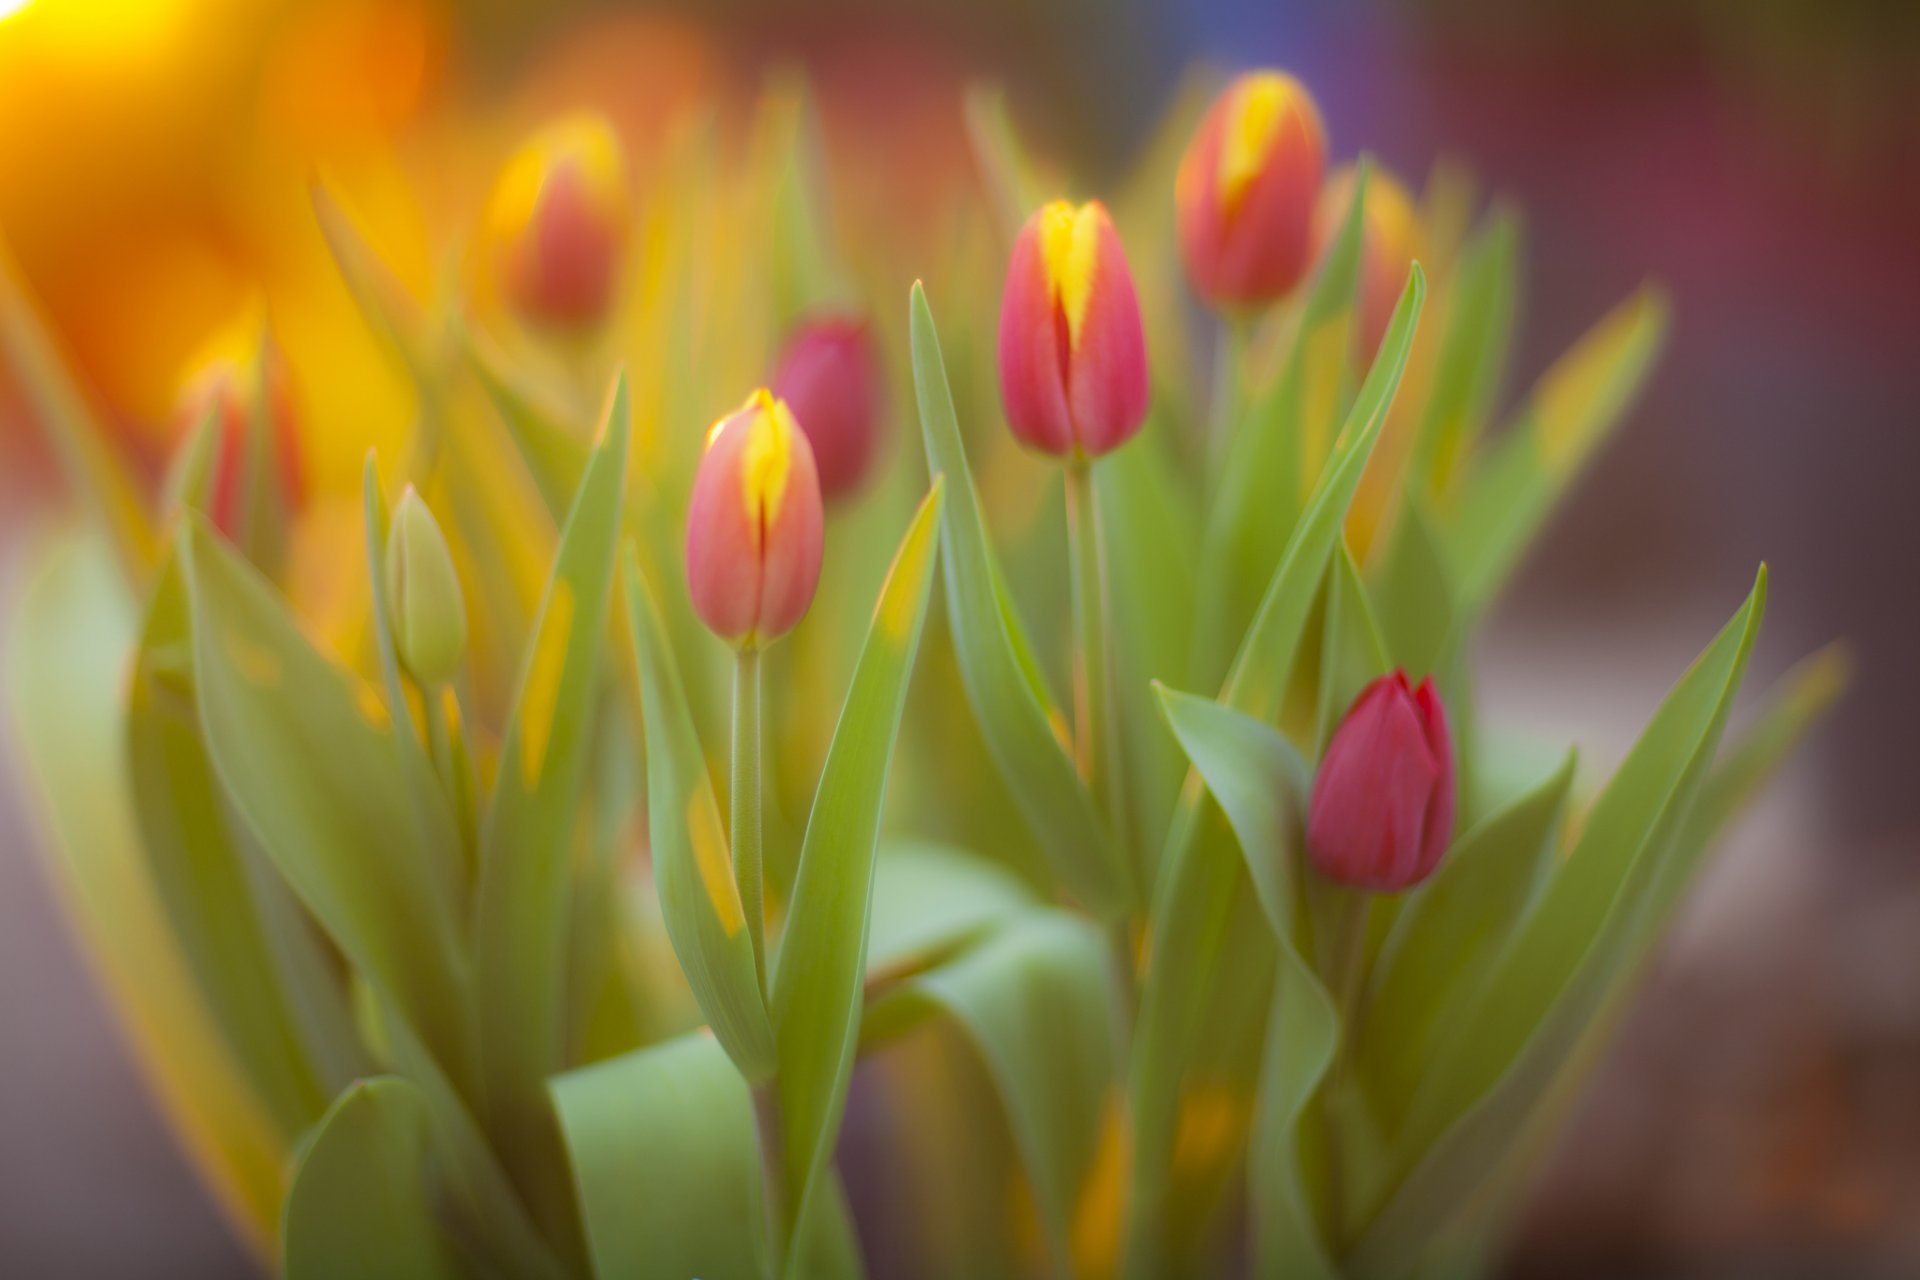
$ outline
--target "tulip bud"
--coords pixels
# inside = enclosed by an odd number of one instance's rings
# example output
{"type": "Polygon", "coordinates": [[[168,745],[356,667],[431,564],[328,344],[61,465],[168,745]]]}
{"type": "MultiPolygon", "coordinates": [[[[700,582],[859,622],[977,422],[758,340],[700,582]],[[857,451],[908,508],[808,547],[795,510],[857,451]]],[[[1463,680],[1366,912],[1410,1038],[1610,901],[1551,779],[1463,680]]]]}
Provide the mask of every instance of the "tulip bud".
{"type": "Polygon", "coordinates": [[[1061,458],[1090,459],[1105,455],[1131,438],[1145,417],[1149,396],[1144,334],[1134,284],[1121,244],[1104,207],[1096,201],[1077,208],[1062,200],[1040,208],[1025,224],[1014,245],[1003,297],[997,348],[1002,395],[1011,430],[1028,447],[1061,458]]]}
{"type": "Polygon", "coordinates": [[[1307,852],[1318,872],[1335,883],[1381,892],[1398,892],[1419,883],[1435,870],[1451,840],[1455,809],[1456,778],[1445,712],[1429,678],[1413,691],[1402,671],[1375,681],[1364,690],[1335,733],[1320,765],[1312,793],[1307,829],[1307,852]]]}
{"type": "Polygon", "coordinates": [[[1324,171],[1326,143],[1319,113],[1306,89],[1290,76],[1268,70],[1241,76],[1213,103],[1183,157],[1176,181],[1177,235],[1190,284],[1203,298],[1218,306],[1251,306],[1269,303],[1289,293],[1302,279],[1310,262],[1312,212],[1324,171]]]}
{"type": "Polygon", "coordinates": [[[695,478],[688,516],[686,564],[693,609],[706,626],[738,649],[762,649],[796,626],[811,604],[821,568],[823,519],[820,487],[811,447],[785,403],[763,388],[755,392],[740,410],[713,426],[695,478]]]}
{"type": "Polygon", "coordinates": [[[204,509],[221,534],[231,540],[240,538],[249,479],[249,444],[253,415],[263,399],[268,421],[268,482],[275,487],[270,499],[284,517],[299,509],[306,494],[289,379],[284,360],[271,348],[257,369],[231,359],[214,359],[186,382],[176,411],[184,438],[190,443],[194,429],[211,413],[213,417],[211,453],[204,479],[204,509]]]}
{"type": "MultiPolygon", "coordinates": [[[[1356,353],[1363,363],[1370,363],[1380,344],[1405,284],[1415,253],[1418,224],[1411,200],[1401,183],[1376,167],[1368,177],[1362,221],[1361,257],[1355,337],[1356,353]]],[[[1349,211],[1356,187],[1354,168],[1346,166],[1331,175],[1322,191],[1314,215],[1315,257],[1325,252],[1336,237],[1349,211]]]]}
{"type": "Polygon", "coordinates": [[[876,352],[864,321],[847,318],[823,318],[806,322],[790,337],[778,362],[772,392],[788,405],[812,448],[823,498],[831,501],[852,493],[866,475],[877,450],[879,375],[876,352]]]}
{"type": "Polygon", "coordinates": [[[581,114],[551,124],[530,138],[504,168],[492,199],[488,218],[497,281],[507,302],[525,322],[554,330],[576,332],[593,328],[604,320],[616,290],[629,217],[621,147],[610,125],[600,116],[581,114]]]}
{"type": "Polygon", "coordinates": [[[467,639],[467,622],[462,592],[445,536],[423,499],[408,485],[394,512],[385,557],[385,586],[396,651],[408,671],[424,686],[437,686],[451,681],[459,670],[467,639]]]}

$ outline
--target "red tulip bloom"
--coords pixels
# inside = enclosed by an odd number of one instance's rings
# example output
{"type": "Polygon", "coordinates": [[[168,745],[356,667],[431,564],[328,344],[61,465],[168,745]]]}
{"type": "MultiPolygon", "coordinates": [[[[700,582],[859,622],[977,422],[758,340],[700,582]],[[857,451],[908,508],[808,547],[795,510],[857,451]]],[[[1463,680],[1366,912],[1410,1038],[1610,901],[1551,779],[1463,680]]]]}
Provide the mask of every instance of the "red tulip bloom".
{"type": "Polygon", "coordinates": [[[817,585],[822,559],[822,504],[812,450],[785,403],[761,388],[735,413],[713,427],[696,476],[688,514],[686,566],[693,609],[706,626],[738,649],[762,649],[796,626],[809,607],[817,585]]]}
{"type": "Polygon", "coordinates": [[[1402,671],[1374,681],[1364,690],[1336,732],[1319,767],[1312,794],[1307,829],[1307,852],[1318,872],[1336,883],[1381,892],[1398,892],[1419,883],[1434,871],[1449,846],[1455,814],[1456,777],[1445,712],[1429,678],[1413,691],[1402,671]]]}
{"type": "Polygon", "coordinates": [[[1306,89],[1290,76],[1270,71],[1243,75],[1230,86],[1207,113],[1183,157],[1176,181],[1177,235],[1183,260],[1192,288],[1214,305],[1231,307],[1264,305],[1285,296],[1303,279],[1310,263],[1312,214],[1324,172],[1326,141],[1319,113],[1306,89]]]}
{"type": "Polygon", "coordinates": [[[488,219],[498,281],[504,297],[523,321],[552,330],[576,332],[593,328],[606,318],[617,288],[629,217],[621,147],[609,123],[594,115],[580,115],[561,120],[535,134],[507,164],[494,191],[488,219]]]}
{"type": "Polygon", "coordinates": [[[804,323],[790,338],[780,358],[773,382],[773,393],[787,403],[812,448],[823,498],[833,501],[858,489],[877,453],[880,391],[877,354],[864,321],[848,318],[821,318],[804,323]]]}
{"type": "Polygon", "coordinates": [[[1130,440],[1145,418],[1149,397],[1144,333],[1133,280],[1118,236],[1104,207],[1096,201],[1076,208],[1060,200],[1038,210],[1023,227],[1014,245],[1003,296],[998,342],[999,368],[1004,408],[1013,433],[1027,446],[1055,457],[1084,460],[1100,457],[1130,440]]]}
{"type": "Polygon", "coordinates": [[[279,508],[290,517],[304,502],[306,486],[287,368],[277,351],[270,351],[264,365],[264,386],[251,369],[231,360],[219,360],[207,366],[188,382],[180,398],[178,417],[186,440],[210,411],[214,416],[212,452],[206,502],[207,515],[218,530],[229,539],[239,537],[242,501],[247,479],[249,438],[255,406],[264,398],[269,427],[269,474],[279,508]]]}

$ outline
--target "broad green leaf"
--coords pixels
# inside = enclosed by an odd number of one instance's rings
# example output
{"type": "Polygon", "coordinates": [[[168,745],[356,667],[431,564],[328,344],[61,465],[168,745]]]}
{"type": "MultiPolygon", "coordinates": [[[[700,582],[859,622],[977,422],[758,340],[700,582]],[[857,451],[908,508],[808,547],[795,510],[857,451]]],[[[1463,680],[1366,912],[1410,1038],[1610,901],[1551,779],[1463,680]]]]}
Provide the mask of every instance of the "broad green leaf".
{"type": "MultiPolygon", "coordinates": [[[[1128,1274],[1148,1277],[1162,1270],[1166,1173],[1171,1161],[1180,1083],[1195,1033],[1191,1014],[1214,981],[1240,862],[1219,841],[1207,839],[1206,803],[1199,787],[1190,778],[1173,816],[1151,906],[1146,967],[1129,1080],[1131,1115],[1134,1123],[1128,1274]]],[[[1295,528],[1225,684],[1220,702],[1258,721],[1276,715],[1296,661],[1313,602],[1341,536],[1346,515],[1404,369],[1425,287],[1423,273],[1416,263],[1374,362],[1306,509],[1295,528]]]]}
{"type": "Polygon", "coordinates": [[[866,964],[868,984],[883,982],[930,967],[1037,904],[1028,888],[1002,867],[949,847],[918,841],[883,844],[877,861],[866,964]]]}
{"type": "MultiPolygon", "coordinates": [[[[772,969],[771,1004],[778,1059],[777,1091],[784,1132],[784,1223],[806,1223],[816,1211],[843,1110],[859,1028],[877,840],[895,740],[929,600],[944,484],[937,476],[889,570],[823,770],[804,839],[790,911],[772,969]]],[[[800,1252],[790,1249],[786,1269],[792,1275],[800,1252]]]]}
{"type": "Polygon", "coordinates": [[[9,744],[22,770],[21,799],[33,822],[49,883],[85,948],[158,1106],[229,1223],[263,1267],[270,1260],[284,1186],[287,1139],[258,1100],[208,1008],[149,877],[126,774],[120,672],[135,649],[138,619],[114,555],[102,535],[56,541],[35,558],[21,595],[10,603],[4,651],[9,744]]]}
{"type": "Polygon", "coordinates": [[[156,560],[157,538],[131,469],[119,455],[85,399],[27,292],[10,252],[0,240],[0,354],[73,493],[92,524],[106,535],[128,583],[142,582],[156,560]]]}
{"type": "MultiPolygon", "coordinates": [[[[594,730],[618,543],[629,428],[625,380],[616,379],[603,428],[562,534],[558,552],[523,661],[480,834],[473,934],[477,1022],[485,1122],[517,1177],[535,1179],[542,1194],[567,1195],[544,1080],[565,1063],[569,897],[575,845],[583,836],[580,812],[594,730]]],[[[571,1208],[537,1200],[534,1207],[551,1233],[571,1208]]]]}
{"type": "Polygon", "coordinates": [[[1256,1255],[1262,1274],[1334,1277],[1335,1272],[1311,1202],[1300,1149],[1302,1119],[1333,1058],[1341,1027],[1332,998],[1305,958],[1298,930],[1302,907],[1297,880],[1301,872],[1300,833],[1310,778],[1306,764],[1278,730],[1215,702],[1162,689],[1162,705],[1178,739],[1231,824],[1278,947],[1279,961],[1255,1121],[1255,1140],[1249,1167],[1256,1255]]]}
{"type": "Polygon", "coordinates": [[[756,1132],[750,1091],[724,1050],[702,1031],[562,1075],[549,1086],[570,1156],[594,1274],[598,1277],[670,1280],[762,1280],[765,1239],[756,1132]]]}
{"type": "Polygon", "coordinates": [[[1232,646],[1255,612],[1262,589],[1289,540],[1341,409],[1327,390],[1326,375],[1344,373],[1353,299],[1359,274],[1369,162],[1359,162],[1351,204],[1337,234],[1307,287],[1294,333],[1274,381],[1247,404],[1237,420],[1216,490],[1210,500],[1199,570],[1196,677],[1209,684],[1218,677],[1232,646]]]}
{"type": "Polygon", "coordinates": [[[140,838],[154,884],[202,996],[255,1091],[273,1113],[284,1140],[290,1142],[320,1117],[329,1093],[310,1066],[290,1012],[277,984],[272,942],[264,934],[244,861],[250,854],[230,825],[195,716],[190,676],[191,648],[185,587],[174,557],[165,560],[134,659],[126,713],[126,748],[140,838]]]}
{"type": "Polygon", "coordinates": [[[1321,654],[1316,754],[1323,754],[1333,734],[1367,685],[1387,672],[1391,663],[1368,594],[1350,550],[1343,545],[1335,556],[1327,578],[1327,602],[1321,654]]]}
{"type": "Polygon", "coordinates": [[[299,1158],[287,1196],[281,1227],[281,1271],[290,1280],[327,1280],[343,1276],[375,1278],[457,1277],[465,1274],[449,1232],[442,1226],[434,1173],[430,1114],[417,1089],[397,1077],[380,1077],[350,1085],[319,1122],[299,1158]]]}
{"type": "Polygon", "coordinates": [[[1397,1128],[1435,1053],[1437,1037],[1458,1018],[1553,867],[1552,861],[1577,758],[1570,751],[1561,769],[1456,840],[1431,880],[1409,895],[1374,965],[1360,1063],[1386,1130],[1397,1128]]]}
{"type": "Polygon", "coordinates": [[[993,551],[959,431],[934,322],[922,287],[916,282],[911,301],[914,381],[931,473],[946,476],[953,492],[944,506],[941,530],[947,610],[962,680],[993,758],[1062,885],[1094,915],[1111,920],[1126,908],[1121,855],[1064,743],[1065,721],[1042,688],[993,551]]]}
{"type": "Polygon", "coordinates": [[[372,689],[316,652],[266,582],[195,517],[184,528],[183,558],[192,610],[194,681],[200,721],[210,757],[231,801],[287,883],[357,969],[409,1020],[457,1080],[471,1068],[463,927],[443,893],[431,850],[415,838],[418,812],[407,789],[388,707],[372,689]]]}
{"type": "Polygon", "coordinates": [[[1563,1069],[1625,971],[1636,918],[1664,859],[1671,856],[1711,762],[1764,609],[1767,576],[1763,568],[1747,602],[1669,695],[1585,820],[1581,836],[1499,956],[1471,1007],[1464,1011],[1430,1065],[1396,1144],[1405,1176],[1399,1179],[1346,1262],[1362,1275],[1406,1273],[1478,1188],[1500,1152],[1512,1143],[1561,1079],[1563,1069]]]}
{"type": "Polygon", "coordinates": [[[1117,1025],[1110,952],[1099,931],[1083,919],[1059,910],[1031,910],[948,962],[912,978],[885,998],[890,1005],[917,1005],[947,1014],[965,1031],[992,1079],[1038,1206],[1055,1275],[1085,1274],[1083,1254],[1110,1247],[1111,1221],[1101,1218],[1097,1165],[1104,1155],[1118,1163],[1118,1150],[1102,1151],[1118,1139],[1119,1111],[1114,1072],[1117,1025]],[[1075,1224],[1083,1217],[1093,1228],[1092,1238],[1075,1224]]]}
{"type": "Polygon", "coordinates": [[[460,336],[463,353],[518,449],[548,511],[555,521],[564,520],[589,464],[591,447],[568,423],[569,414],[540,387],[528,384],[520,373],[510,368],[504,354],[486,337],[463,327],[460,336]]]}
{"type": "Polygon", "coordinates": [[[1621,421],[1643,383],[1665,336],[1668,310],[1664,295],[1649,285],[1611,312],[1540,378],[1519,420],[1472,464],[1446,530],[1449,562],[1456,567],[1466,608],[1478,612],[1497,594],[1551,511],[1601,443],[1621,421]]]}
{"type": "Polygon", "coordinates": [[[1410,491],[1402,504],[1372,580],[1375,614],[1393,665],[1406,671],[1410,680],[1418,681],[1429,674],[1441,675],[1448,643],[1454,637],[1457,612],[1452,574],[1423,498],[1410,491]]]}
{"type": "Polygon", "coordinates": [[[629,543],[625,557],[627,601],[644,703],[651,859],[665,928],[700,1009],[743,1077],[756,1084],[771,1078],[775,1064],[773,1029],[761,987],[720,810],[661,613],[639,568],[637,553],[629,543]]]}
{"type": "Polygon", "coordinates": [[[1517,307],[1519,218],[1511,209],[1499,209],[1463,252],[1452,282],[1432,385],[1416,431],[1408,473],[1411,494],[1437,500],[1447,496],[1462,460],[1469,455],[1488,419],[1505,376],[1517,307]]]}

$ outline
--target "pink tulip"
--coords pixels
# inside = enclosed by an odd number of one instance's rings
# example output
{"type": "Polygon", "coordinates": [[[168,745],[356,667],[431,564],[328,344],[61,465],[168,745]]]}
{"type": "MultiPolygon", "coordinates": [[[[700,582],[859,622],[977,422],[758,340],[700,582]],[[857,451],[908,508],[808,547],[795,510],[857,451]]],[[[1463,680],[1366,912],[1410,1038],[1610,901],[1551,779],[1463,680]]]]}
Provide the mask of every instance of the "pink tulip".
{"type": "Polygon", "coordinates": [[[804,322],[786,343],[773,378],[773,393],[788,404],[813,450],[823,497],[830,502],[855,492],[867,474],[878,448],[879,371],[876,351],[863,320],[829,317],[804,322]]]}
{"type": "Polygon", "coordinates": [[[1077,208],[1059,200],[1038,210],[1023,227],[1014,246],[1004,289],[998,340],[999,369],[1004,407],[1013,433],[1027,446],[1055,457],[1085,460],[1100,457],[1130,440],[1145,418],[1149,396],[1144,334],[1134,283],[1117,234],[1104,207],[1096,201],[1077,208]]]}
{"type": "Polygon", "coordinates": [[[816,589],[822,561],[822,500],[812,449],[786,404],[763,388],[755,392],[741,409],[713,427],[696,476],[688,514],[686,566],[693,609],[707,627],[740,650],[764,648],[793,628],[806,613],[816,589]]]}
{"type": "Polygon", "coordinates": [[[622,151],[610,124],[595,115],[580,115],[561,120],[536,133],[504,168],[489,209],[489,227],[499,285],[506,300],[522,320],[539,327],[571,333],[591,329],[605,320],[617,288],[629,217],[622,151]]]}
{"type": "Polygon", "coordinates": [[[251,368],[225,358],[211,363],[189,380],[181,393],[177,417],[186,440],[210,411],[215,417],[206,514],[223,535],[233,539],[239,535],[242,502],[248,464],[248,440],[256,405],[264,397],[270,430],[271,477],[280,509],[290,516],[304,503],[306,487],[288,373],[283,357],[271,350],[264,365],[264,387],[251,368]]]}
{"type": "Polygon", "coordinates": [[[1177,236],[1188,279],[1197,293],[1218,307],[1242,307],[1268,304],[1288,294],[1304,277],[1311,259],[1311,220],[1325,165],[1326,140],[1319,113],[1306,89],[1289,75],[1268,71],[1241,76],[1222,94],[1204,118],[1184,156],[1176,180],[1177,236]]]}
{"type": "Polygon", "coordinates": [[[1307,829],[1307,853],[1319,873],[1338,884],[1380,892],[1398,892],[1419,883],[1435,870],[1450,843],[1455,811],[1456,777],[1445,712],[1430,679],[1411,689],[1403,671],[1374,681],[1364,690],[1336,732],[1319,767],[1312,794],[1307,829]]]}

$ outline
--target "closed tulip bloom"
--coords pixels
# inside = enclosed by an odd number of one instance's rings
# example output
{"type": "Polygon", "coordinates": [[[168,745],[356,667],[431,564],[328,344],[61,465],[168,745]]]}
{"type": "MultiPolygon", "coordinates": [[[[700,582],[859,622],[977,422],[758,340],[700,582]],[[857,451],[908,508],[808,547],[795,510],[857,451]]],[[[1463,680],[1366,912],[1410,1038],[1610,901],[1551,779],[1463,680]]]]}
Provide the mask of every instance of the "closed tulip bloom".
{"type": "Polygon", "coordinates": [[[205,513],[220,532],[231,540],[239,534],[249,463],[248,444],[253,416],[262,400],[268,417],[269,482],[273,485],[272,499],[282,515],[290,518],[304,502],[306,488],[288,373],[283,358],[271,351],[264,363],[264,384],[251,365],[223,358],[208,365],[188,381],[180,397],[178,417],[186,440],[211,411],[214,416],[212,452],[206,483],[205,513]]]}
{"type": "Polygon", "coordinates": [[[823,498],[832,501],[856,492],[878,451],[879,372],[877,354],[864,321],[846,317],[823,317],[803,323],[788,340],[777,365],[772,391],[789,406],[812,448],[823,498]]]}
{"type": "MultiPolygon", "coordinates": [[[[1394,177],[1376,168],[1367,181],[1363,214],[1355,353],[1368,364],[1379,347],[1404,286],[1416,251],[1418,221],[1407,191],[1394,177]]],[[[1316,257],[1325,252],[1335,238],[1350,208],[1356,185],[1355,171],[1348,165],[1330,176],[1316,207],[1314,237],[1316,257]]]]}
{"type": "Polygon", "coordinates": [[[1380,892],[1398,892],[1421,882],[1434,871],[1449,846],[1455,814],[1455,770],[1444,708],[1429,678],[1414,691],[1402,671],[1374,681],[1364,690],[1336,732],[1319,767],[1312,794],[1307,829],[1307,853],[1319,873],[1338,884],[1380,892]]]}
{"type": "Polygon", "coordinates": [[[1118,236],[1104,207],[1096,201],[1077,207],[1060,200],[1040,208],[1024,225],[1015,243],[1003,293],[998,340],[999,369],[1004,406],[1012,431],[1025,445],[1052,456],[1082,460],[1100,457],[1130,440],[1145,418],[1149,396],[1144,333],[1133,280],[1118,236]]]}
{"type": "Polygon", "coordinates": [[[1241,75],[1208,111],[1183,157],[1176,181],[1177,236],[1184,265],[1193,289],[1216,306],[1241,307],[1267,304],[1288,294],[1304,276],[1311,260],[1311,221],[1325,166],[1325,136],[1319,113],[1306,89],[1292,77],[1271,70],[1241,75]]]}
{"type": "Polygon", "coordinates": [[[764,388],[755,392],[741,409],[713,427],[696,476],[688,515],[686,567],[694,611],[708,628],[738,649],[762,649],[793,628],[806,613],[816,589],[822,558],[822,501],[813,452],[787,405],[764,388]]]}
{"type": "Polygon", "coordinates": [[[604,321],[617,288],[629,217],[622,150],[610,125],[597,115],[583,114],[560,120],[535,134],[509,161],[494,192],[488,218],[497,282],[507,303],[521,319],[539,327],[575,332],[592,328],[604,321]]]}
{"type": "Polygon", "coordinates": [[[407,670],[424,685],[435,686],[452,681],[458,673],[467,644],[467,622],[463,594],[445,536],[431,512],[410,484],[394,511],[385,558],[385,586],[396,650],[407,670]]]}

